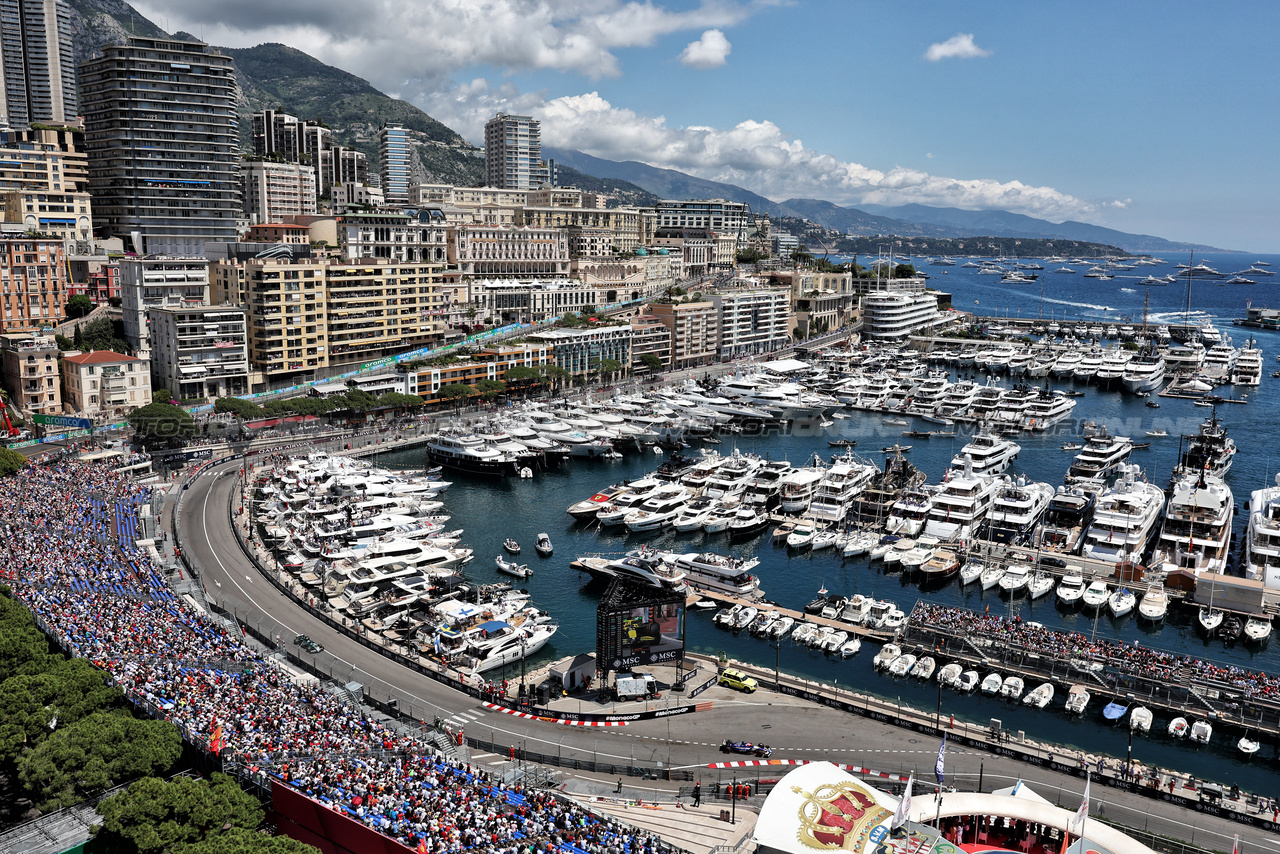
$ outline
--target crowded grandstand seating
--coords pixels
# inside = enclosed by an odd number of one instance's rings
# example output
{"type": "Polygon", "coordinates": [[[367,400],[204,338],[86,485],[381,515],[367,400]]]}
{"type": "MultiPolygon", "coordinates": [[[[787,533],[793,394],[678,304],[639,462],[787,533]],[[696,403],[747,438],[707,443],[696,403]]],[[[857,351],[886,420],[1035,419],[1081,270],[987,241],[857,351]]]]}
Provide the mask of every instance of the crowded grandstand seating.
{"type": "Polygon", "coordinates": [[[204,613],[175,596],[144,550],[137,548],[138,505],[149,500],[149,491],[99,463],[60,462],[46,467],[29,466],[7,481],[0,503],[0,523],[5,533],[0,549],[0,568],[17,594],[64,647],[105,671],[138,705],[177,724],[191,742],[229,758],[253,772],[270,775],[322,803],[422,852],[503,852],[559,850],[576,854],[646,854],[657,849],[658,839],[632,831],[545,792],[507,787],[467,764],[444,761],[435,747],[389,727],[316,684],[304,685],[204,613]]]}

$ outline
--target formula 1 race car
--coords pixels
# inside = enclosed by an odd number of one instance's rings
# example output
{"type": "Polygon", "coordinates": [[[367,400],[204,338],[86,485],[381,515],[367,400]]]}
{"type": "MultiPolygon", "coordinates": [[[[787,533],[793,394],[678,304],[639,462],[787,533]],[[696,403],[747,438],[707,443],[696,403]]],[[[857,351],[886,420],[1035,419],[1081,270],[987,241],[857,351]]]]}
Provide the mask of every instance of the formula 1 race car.
{"type": "Polygon", "coordinates": [[[734,741],[726,739],[720,747],[721,752],[751,755],[768,758],[772,752],[772,748],[767,745],[740,741],[734,741]]]}

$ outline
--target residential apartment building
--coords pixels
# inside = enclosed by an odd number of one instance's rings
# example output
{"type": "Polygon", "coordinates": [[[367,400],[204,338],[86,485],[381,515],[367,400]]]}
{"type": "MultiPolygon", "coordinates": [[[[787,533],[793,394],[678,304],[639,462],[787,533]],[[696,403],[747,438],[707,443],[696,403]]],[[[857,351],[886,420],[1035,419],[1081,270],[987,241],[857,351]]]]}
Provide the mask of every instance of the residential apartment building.
{"type": "Polygon", "coordinates": [[[382,259],[410,263],[445,263],[449,255],[447,223],[433,211],[422,211],[417,215],[366,213],[345,214],[338,219],[338,233],[343,255],[347,260],[382,259]]]}
{"type": "Polygon", "coordinates": [[[65,353],[61,360],[63,396],[65,407],[82,418],[116,417],[152,402],[149,365],[147,360],[107,350],[65,353]]]}
{"type": "Polygon", "coordinates": [[[333,185],[330,190],[331,205],[335,211],[343,212],[353,208],[374,208],[382,206],[385,201],[382,189],[368,187],[358,183],[349,182],[333,185]]]}
{"type": "Polygon", "coordinates": [[[662,200],[656,207],[658,228],[699,229],[729,235],[737,242],[740,248],[745,245],[748,227],[752,224],[750,207],[745,203],[715,199],[711,200],[662,200]]]}
{"type": "Polygon", "coordinates": [[[56,324],[62,316],[65,304],[70,294],[70,282],[67,270],[65,245],[61,239],[31,237],[21,226],[6,225],[0,233],[0,333],[39,329],[56,324]]]}
{"type": "Polygon", "coordinates": [[[376,359],[444,341],[443,297],[439,294],[442,265],[432,262],[413,264],[390,262],[371,263],[367,262],[330,264],[326,269],[327,287],[328,352],[330,365],[346,365],[376,359]]]}
{"type": "Polygon", "coordinates": [[[943,315],[938,311],[938,296],[925,291],[923,287],[917,289],[911,280],[889,279],[872,283],[861,300],[862,335],[866,340],[901,341],[912,335],[926,334],[935,326],[943,321],[943,315]]]}
{"type": "Polygon", "coordinates": [[[254,373],[253,390],[316,378],[331,367],[365,362],[446,340],[444,297],[440,288],[442,263],[413,264],[369,259],[358,262],[344,262],[301,254],[294,257],[255,257],[252,251],[235,249],[227,257],[212,264],[213,298],[220,304],[244,304],[248,311],[249,354],[254,373]]]}
{"type": "Polygon", "coordinates": [[[719,326],[718,352],[722,360],[742,356],[769,353],[789,346],[791,339],[790,293],[784,289],[765,289],[714,294],[710,298],[717,311],[719,326]]]}
{"type": "Polygon", "coordinates": [[[567,236],[562,230],[530,227],[504,228],[484,226],[456,226],[449,229],[448,247],[450,263],[457,268],[462,277],[483,278],[487,277],[506,278],[567,278],[570,264],[567,236]]]}
{"type": "Polygon", "coordinates": [[[114,260],[105,255],[77,256],[69,256],[70,282],[68,286],[68,298],[79,295],[84,295],[97,305],[107,305],[111,300],[120,298],[120,265],[118,260],[114,260]]]}
{"type": "Polygon", "coordinates": [[[567,328],[558,328],[530,336],[533,341],[545,344],[551,349],[556,366],[576,376],[586,377],[596,370],[603,360],[616,360],[626,371],[632,363],[631,352],[632,329],[629,324],[610,324],[577,329],[567,328]]]}
{"type": "Polygon", "coordinates": [[[718,341],[716,305],[709,301],[680,303],[676,302],[656,301],[647,306],[648,313],[664,325],[671,335],[670,363],[674,370],[704,365],[716,360],[718,341]]]}
{"type": "Polygon", "coordinates": [[[331,143],[320,154],[318,181],[318,189],[321,196],[329,194],[335,186],[345,184],[357,184],[367,186],[372,184],[367,156],[362,152],[352,148],[331,143]]]}
{"type": "Polygon", "coordinates": [[[160,308],[198,307],[210,303],[209,261],[202,257],[149,256],[140,258],[127,258],[121,261],[121,290],[123,321],[125,340],[133,351],[142,358],[150,358],[151,343],[148,316],[150,310],[160,308]]]}
{"type": "Polygon", "coordinates": [[[89,159],[89,184],[99,233],[128,240],[135,232],[142,245],[132,247],[141,254],[203,255],[205,243],[236,240],[236,221],[241,212],[236,87],[232,60],[202,42],[133,37],[124,44],[104,46],[102,57],[82,63],[80,83],[89,159]]]}
{"type": "Polygon", "coordinates": [[[253,152],[258,159],[282,159],[291,163],[311,166],[315,171],[317,195],[322,196],[328,194],[334,186],[346,183],[366,184],[368,180],[368,159],[363,153],[333,142],[331,130],[313,121],[303,121],[294,116],[268,109],[252,115],[253,152]]]}
{"type": "Polygon", "coordinates": [[[499,113],[485,124],[485,182],[487,186],[509,189],[527,190],[554,183],[548,166],[541,156],[540,122],[529,116],[519,116],[499,113]]]}
{"type": "Polygon", "coordinates": [[[62,413],[61,393],[58,360],[59,350],[52,335],[27,333],[0,334],[0,366],[4,387],[9,394],[11,403],[20,413],[56,415],[62,413]]]}
{"type": "Polygon", "coordinates": [[[94,236],[88,180],[88,164],[82,130],[67,128],[31,128],[0,131],[0,197],[6,222],[22,224],[28,231],[59,236],[69,248],[77,241],[88,241],[94,236]]]}
{"type": "Polygon", "coordinates": [[[317,193],[315,170],[312,166],[295,163],[284,163],[265,160],[252,160],[240,162],[240,171],[243,187],[244,212],[251,224],[276,223],[293,216],[313,215],[317,213],[316,199],[317,193]]]}
{"type": "Polygon", "coordinates": [[[65,0],[0,0],[0,118],[6,126],[19,128],[37,124],[62,124],[75,121],[78,112],[73,45],[72,11],[65,0]]]}
{"type": "Polygon", "coordinates": [[[194,400],[244,394],[250,391],[246,314],[245,309],[238,306],[193,305],[173,308],[150,308],[149,313],[152,372],[156,386],[168,389],[176,399],[194,400]]]}
{"type": "Polygon", "coordinates": [[[571,280],[478,279],[469,283],[469,301],[480,319],[491,320],[493,325],[503,325],[511,323],[537,323],[556,318],[568,313],[577,313],[600,304],[600,295],[596,288],[571,280]]]}
{"type": "Polygon", "coordinates": [[[516,211],[516,224],[538,228],[564,228],[607,232],[610,240],[598,249],[579,251],[573,257],[587,257],[618,252],[632,252],[645,245],[647,237],[652,234],[652,228],[646,233],[646,220],[651,218],[639,210],[622,208],[608,209],[550,206],[535,206],[530,204],[516,211]]]}
{"type": "Polygon", "coordinates": [[[387,124],[382,127],[379,136],[380,170],[381,189],[387,205],[407,204],[409,200],[409,184],[412,173],[413,150],[408,131],[400,124],[387,124]]]}
{"type": "Polygon", "coordinates": [[[631,319],[630,323],[632,331],[632,368],[634,372],[649,372],[649,368],[642,363],[644,355],[653,355],[661,361],[663,371],[672,368],[672,332],[662,320],[652,315],[642,314],[631,319]]]}

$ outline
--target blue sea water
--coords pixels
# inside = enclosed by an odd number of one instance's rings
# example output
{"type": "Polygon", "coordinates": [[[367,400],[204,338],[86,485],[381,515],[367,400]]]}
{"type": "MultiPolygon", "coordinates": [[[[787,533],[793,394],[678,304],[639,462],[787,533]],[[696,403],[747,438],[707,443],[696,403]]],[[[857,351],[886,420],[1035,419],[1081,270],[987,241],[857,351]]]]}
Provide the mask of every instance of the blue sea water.
{"type": "MultiPolygon", "coordinates": [[[[576,524],[564,510],[607,484],[640,476],[662,460],[654,454],[630,454],[619,462],[574,460],[561,471],[541,472],[532,480],[482,481],[457,476],[445,496],[446,508],[478,555],[465,574],[480,580],[504,580],[492,563],[508,535],[521,542],[535,573],[526,583],[536,602],[557,617],[561,629],[538,661],[595,649],[595,607],[602,589],[568,567],[577,556],[590,553],[620,553],[641,543],[682,551],[709,550],[759,556],[758,575],[769,600],[799,609],[824,585],[834,593],[861,593],[891,599],[907,612],[922,595],[940,603],[1015,615],[1050,626],[1271,672],[1280,669],[1280,638],[1260,649],[1208,640],[1195,630],[1191,612],[1175,612],[1156,629],[1142,625],[1133,617],[1094,620],[1081,612],[1059,610],[1051,596],[1032,604],[953,584],[929,593],[863,559],[844,560],[834,551],[797,555],[772,545],[768,538],[732,545],[720,534],[629,536],[576,524]],[[547,531],[555,544],[555,556],[542,560],[531,549],[537,533],[547,531]]],[[[935,287],[952,292],[955,306],[988,313],[1080,319],[1141,320],[1145,290],[1133,284],[1150,273],[1159,277],[1187,258],[1169,258],[1168,266],[1135,268],[1133,277],[1103,282],[1049,272],[1042,304],[1039,284],[1015,289],[960,267],[927,267],[935,287]]],[[[1193,433],[1209,411],[1188,401],[1164,399],[1157,410],[1129,396],[1078,385],[1086,392],[1061,433],[1018,438],[1023,449],[1011,472],[1060,484],[1073,455],[1059,448],[1086,418],[1143,441],[1145,430],[1163,426],[1171,435],[1132,455],[1153,482],[1164,485],[1177,458],[1179,434],[1193,433]]],[[[913,441],[912,461],[936,481],[966,437],[920,442],[901,438],[902,427],[887,427],[878,415],[855,413],[824,431],[812,428],[759,438],[724,437],[721,454],[737,448],[801,465],[815,452],[830,456],[829,438],[856,438],[858,452],[879,463],[882,445],[913,441]]],[[[1067,718],[1057,701],[1049,710],[1033,710],[984,697],[942,693],[942,712],[978,722],[1000,717],[1006,728],[1024,730],[1029,737],[1123,757],[1128,727],[1105,725],[1100,715],[1107,698],[1097,695],[1084,717],[1067,718]]],[[[1266,368],[1260,388],[1223,391],[1249,402],[1218,409],[1241,449],[1228,480],[1241,509],[1252,491],[1272,482],[1280,466],[1280,384],[1266,368]]],[[[1134,758],[1270,793],[1280,746],[1267,743],[1252,760],[1243,760],[1234,746],[1240,731],[1218,726],[1210,746],[1197,750],[1163,736],[1168,721],[1158,714],[1151,736],[1134,739],[1134,758]]],[[[844,662],[784,641],[778,654],[781,669],[932,709],[938,701],[937,687],[878,675],[871,668],[874,646],[844,662]]],[[[1190,306],[1212,318],[1239,346],[1251,331],[1230,326],[1230,320],[1245,315],[1245,300],[1280,306],[1279,274],[1248,287],[1194,280],[1190,306]]],[[[776,652],[766,642],[717,630],[706,613],[693,613],[688,620],[688,647],[773,666],[776,652]]],[[[1185,279],[1176,284],[1149,290],[1152,322],[1177,322],[1186,304],[1185,279]]],[[[1280,256],[1196,256],[1227,274],[1264,259],[1280,274],[1280,256]]],[[[421,451],[384,454],[379,462],[398,467],[423,466],[421,451]]],[[[1255,332],[1269,366],[1280,351],[1280,333],[1255,332]]],[[[1240,509],[1236,521],[1237,537],[1243,530],[1248,513],[1240,509]]]]}

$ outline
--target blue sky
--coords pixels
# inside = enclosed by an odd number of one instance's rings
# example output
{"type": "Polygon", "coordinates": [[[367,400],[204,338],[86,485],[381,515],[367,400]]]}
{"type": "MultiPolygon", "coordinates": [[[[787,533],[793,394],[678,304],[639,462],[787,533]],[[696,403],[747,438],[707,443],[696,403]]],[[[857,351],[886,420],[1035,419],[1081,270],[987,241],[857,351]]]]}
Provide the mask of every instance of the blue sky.
{"type": "Polygon", "coordinates": [[[478,143],[483,121],[499,109],[538,116],[546,142],[613,159],[635,159],[741,185],[772,198],[818,197],[841,204],[906,202],[1009,210],[1054,220],[1077,219],[1131,231],[1255,252],[1280,252],[1278,142],[1280,3],[809,2],[789,0],[557,0],[298,0],[282,15],[247,0],[210,4],[194,0],[149,0],[136,5],[146,14],[233,48],[274,40],[293,45],[415,103],[478,143]],[[935,59],[926,58],[931,45],[958,45],[935,59]]]}

